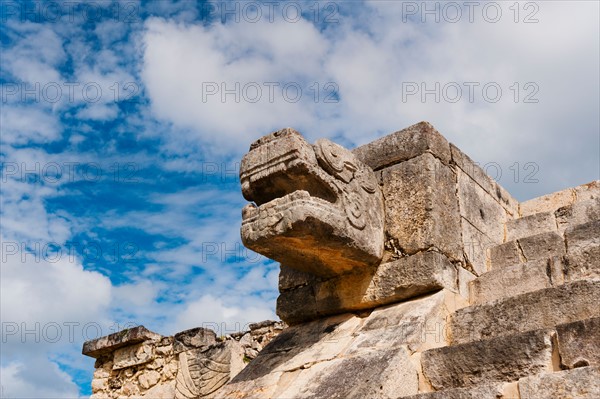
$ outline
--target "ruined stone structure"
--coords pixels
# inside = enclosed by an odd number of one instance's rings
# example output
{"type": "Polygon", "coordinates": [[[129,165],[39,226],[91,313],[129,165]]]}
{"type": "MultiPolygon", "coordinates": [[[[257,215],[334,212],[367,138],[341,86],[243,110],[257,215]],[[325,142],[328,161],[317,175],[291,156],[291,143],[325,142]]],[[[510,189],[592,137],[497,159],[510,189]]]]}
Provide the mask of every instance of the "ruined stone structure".
{"type": "Polygon", "coordinates": [[[250,332],[219,340],[207,330],[193,330],[167,338],[142,330],[85,343],[84,353],[98,358],[94,384],[94,398],[140,397],[153,398],[344,398],[483,399],[600,398],[600,181],[594,182],[520,203],[425,121],[350,151],[325,139],[311,145],[293,129],[284,129],[257,140],[241,163],[242,194],[252,203],[243,208],[242,239],[246,246],[281,263],[277,314],[289,327],[269,323],[250,332]],[[128,382],[136,388],[125,392],[128,382]]]}

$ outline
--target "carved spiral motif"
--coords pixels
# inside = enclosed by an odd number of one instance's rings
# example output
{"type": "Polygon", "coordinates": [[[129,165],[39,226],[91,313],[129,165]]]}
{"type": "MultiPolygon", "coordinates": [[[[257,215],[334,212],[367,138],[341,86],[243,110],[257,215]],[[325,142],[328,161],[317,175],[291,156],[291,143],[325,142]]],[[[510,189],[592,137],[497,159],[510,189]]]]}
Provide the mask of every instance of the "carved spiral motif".
{"type": "Polygon", "coordinates": [[[356,228],[360,230],[364,229],[366,225],[366,216],[363,207],[362,201],[360,196],[356,192],[352,191],[347,193],[344,197],[345,206],[344,206],[346,215],[351,225],[356,228]]]}
{"type": "Polygon", "coordinates": [[[318,139],[315,144],[315,152],[324,169],[329,173],[338,179],[348,183],[353,179],[354,173],[357,169],[353,156],[348,150],[326,139],[318,139]]]}

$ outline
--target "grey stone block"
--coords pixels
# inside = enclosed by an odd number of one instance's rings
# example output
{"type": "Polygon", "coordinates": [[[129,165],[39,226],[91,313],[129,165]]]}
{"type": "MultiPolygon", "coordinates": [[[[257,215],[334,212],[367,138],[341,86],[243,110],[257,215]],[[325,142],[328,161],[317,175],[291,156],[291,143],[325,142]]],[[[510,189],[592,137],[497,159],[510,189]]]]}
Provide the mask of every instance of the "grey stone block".
{"type": "Polygon", "coordinates": [[[600,370],[596,367],[585,367],[576,369],[552,373],[547,373],[536,376],[527,377],[519,380],[519,390],[521,399],[538,399],[542,398],[563,399],[598,399],[600,396],[600,370]]]}
{"type": "Polygon", "coordinates": [[[585,366],[600,366],[600,318],[591,318],[557,326],[558,342],[559,351],[562,365],[567,368],[573,368],[585,366]]]}
{"type": "Polygon", "coordinates": [[[423,352],[421,360],[424,374],[436,390],[459,387],[465,387],[498,381],[515,381],[522,377],[553,370],[552,347],[552,330],[536,330],[522,333],[458,345],[433,349],[423,352]]]}
{"type": "Polygon", "coordinates": [[[456,177],[453,171],[428,152],[417,157],[393,166],[382,171],[382,189],[385,201],[385,227],[386,239],[393,242],[403,254],[412,254],[432,248],[436,248],[453,260],[462,260],[462,244],[460,234],[460,222],[456,192],[456,177]]]}
{"type": "Polygon", "coordinates": [[[457,310],[451,317],[452,343],[457,344],[484,339],[536,329],[552,328],[559,324],[600,316],[600,307],[597,302],[600,297],[600,281],[580,281],[555,287],[543,289],[500,300],[487,304],[477,305],[457,310]]]}
{"type": "Polygon", "coordinates": [[[402,130],[388,135],[372,142],[359,147],[353,150],[355,156],[374,170],[378,170],[419,156],[425,153],[430,153],[447,165],[450,161],[450,147],[447,141],[432,125],[427,122],[421,122],[402,130]]]}

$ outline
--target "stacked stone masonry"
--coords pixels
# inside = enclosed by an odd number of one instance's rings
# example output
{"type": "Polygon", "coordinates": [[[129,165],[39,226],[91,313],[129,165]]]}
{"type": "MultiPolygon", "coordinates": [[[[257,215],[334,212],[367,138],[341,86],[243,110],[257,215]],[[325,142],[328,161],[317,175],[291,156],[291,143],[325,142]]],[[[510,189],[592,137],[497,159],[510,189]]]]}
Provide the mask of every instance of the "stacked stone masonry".
{"type": "Polygon", "coordinates": [[[240,173],[243,195],[250,203],[242,210],[242,240],[246,246],[281,263],[277,312],[283,323],[267,322],[252,326],[250,331],[218,339],[211,330],[195,329],[164,338],[141,327],[84,344],[84,354],[97,358],[93,384],[94,398],[344,398],[483,399],[600,398],[600,180],[520,203],[425,121],[350,151],[323,138],[311,146],[297,131],[287,128],[257,140],[242,160],[240,173]]]}

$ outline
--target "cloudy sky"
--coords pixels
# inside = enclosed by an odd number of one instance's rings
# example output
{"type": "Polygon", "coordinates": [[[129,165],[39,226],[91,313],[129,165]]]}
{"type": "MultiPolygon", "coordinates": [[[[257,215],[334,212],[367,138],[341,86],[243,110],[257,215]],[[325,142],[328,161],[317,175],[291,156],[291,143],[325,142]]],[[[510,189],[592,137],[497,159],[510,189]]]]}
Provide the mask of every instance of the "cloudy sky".
{"type": "Polygon", "coordinates": [[[466,152],[521,201],[599,178],[599,3],[595,1],[480,2],[318,1],[279,2],[123,1],[13,2],[0,2],[1,89],[1,307],[2,333],[0,386],[3,397],[76,397],[89,395],[93,360],[80,355],[82,342],[138,323],[164,335],[204,324],[226,334],[244,327],[247,322],[274,318],[278,265],[243,248],[238,237],[243,201],[238,180],[239,161],[251,141],[274,130],[291,125],[311,140],[324,136],[351,148],[423,120],[430,121],[442,134],[466,152]]]}

